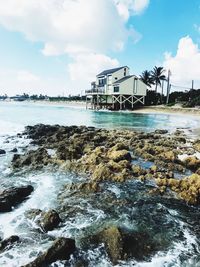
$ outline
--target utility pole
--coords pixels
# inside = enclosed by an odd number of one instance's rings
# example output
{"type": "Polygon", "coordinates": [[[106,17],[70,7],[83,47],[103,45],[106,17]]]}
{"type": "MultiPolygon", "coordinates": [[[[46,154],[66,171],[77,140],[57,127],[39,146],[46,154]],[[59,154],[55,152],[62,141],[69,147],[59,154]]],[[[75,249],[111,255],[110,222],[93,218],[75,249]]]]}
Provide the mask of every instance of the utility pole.
{"type": "Polygon", "coordinates": [[[164,84],[164,79],[162,82],[162,86],[161,99],[161,104],[163,104],[163,98],[164,84]]]}
{"type": "Polygon", "coordinates": [[[192,80],[192,88],[191,88],[193,91],[194,87],[194,80],[192,80]]]}
{"type": "Polygon", "coordinates": [[[169,96],[171,85],[170,84],[170,80],[171,72],[172,71],[168,70],[168,74],[167,83],[167,95],[166,104],[168,104],[169,100],[169,96]]]}

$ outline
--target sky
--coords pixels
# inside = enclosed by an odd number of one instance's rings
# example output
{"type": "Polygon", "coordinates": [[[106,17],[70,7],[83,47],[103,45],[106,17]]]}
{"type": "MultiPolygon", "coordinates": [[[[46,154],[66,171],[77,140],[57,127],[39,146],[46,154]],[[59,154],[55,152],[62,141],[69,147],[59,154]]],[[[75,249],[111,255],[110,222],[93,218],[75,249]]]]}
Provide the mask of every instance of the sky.
{"type": "Polygon", "coordinates": [[[5,0],[0,0],[0,95],[5,94],[12,95],[25,93],[32,94],[45,94],[55,96],[63,96],[81,94],[90,87],[90,83],[95,79],[96,74],[106,69],[125,65],[129,66],[132,74],[140,75],[145,70],[152,70],[154,66],[163,66],[167,73],[170,68],[171,74],[170,78],[172,84],[179,87],[173,87],[173,90],[184,90],[184,87],[191,87],[192,80],[194,80],[194,88],[200,88],[200,0],[5,0]]]}

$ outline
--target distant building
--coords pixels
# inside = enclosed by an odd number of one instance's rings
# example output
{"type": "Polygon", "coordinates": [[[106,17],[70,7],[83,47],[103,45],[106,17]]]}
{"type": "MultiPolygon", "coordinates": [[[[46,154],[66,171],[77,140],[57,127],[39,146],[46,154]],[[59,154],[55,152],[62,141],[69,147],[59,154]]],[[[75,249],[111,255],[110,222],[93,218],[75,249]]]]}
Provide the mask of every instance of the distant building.
{"type": "Polygon", "coordinates": [[[144,104],[144,101],[146,94],[147,89],[146,86],[137,76],[129,74],[129,68],[126,66],[121,67],[107,70],[105,70],[96,76],[96,81],[91,83],[91,89],[86,91],[86,105],[88,108],[88,103],[90,104],[92,109],[108,108],[115,110],[121,109],[132,108],[138,103],[144,104]]]}

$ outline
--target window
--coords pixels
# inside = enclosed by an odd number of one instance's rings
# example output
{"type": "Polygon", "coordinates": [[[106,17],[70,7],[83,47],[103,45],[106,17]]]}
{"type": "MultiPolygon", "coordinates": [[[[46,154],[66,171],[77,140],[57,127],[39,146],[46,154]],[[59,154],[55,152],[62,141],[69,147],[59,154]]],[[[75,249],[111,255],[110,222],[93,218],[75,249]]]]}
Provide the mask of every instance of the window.
{"type": "Polygon", "coordinates": [[[136,94],[137,92],[138,83],[138,79],[136,78],[134,78],[133,85],[133,93],[136,94]]]}
{"type": "Polygon", "coordinates": [[[126,68],[124,68],[124,76],[126,76],[126,68]]]}
{"type": "Polygon", "coordinates": [[[106,79],[102,78],[100,79],[99,80],[99,86],[104,86],[105,84],[105,80],[106,79]]]}
{"type": "Polygon", "coordinates": [[[119,86],[114,86],[114,92],[117,93],[119,92],[119,86]]]}

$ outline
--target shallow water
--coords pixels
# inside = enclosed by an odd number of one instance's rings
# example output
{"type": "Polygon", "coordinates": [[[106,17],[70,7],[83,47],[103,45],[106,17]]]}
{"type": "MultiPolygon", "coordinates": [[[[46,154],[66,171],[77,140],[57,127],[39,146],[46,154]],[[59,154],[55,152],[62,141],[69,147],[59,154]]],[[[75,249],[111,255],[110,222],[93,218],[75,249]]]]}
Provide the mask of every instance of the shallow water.
{"type": "MultiPolygon", "coordinates": [[[[145,185],[140,182],[132,181],[122,184],[105,183],[103,193],[92,195],[87,199],[70,195],[65,196],[66,206],[75,208],[77,212],[73,213],[55,230],[45,234],[38,230],[36,225],[24,216],[25,211],[31,208],[39,208],[45,210],[59,207],[57,195],[64,184],[85,179],[58,170],[46,169],[42,171],[13,173],[10,168],[10,164],[13,154],[10,150],[16,147],[21,154],[29,144],[29,140],[17,137],[16,133],[22,131],[25,125],[32,125],[39,123],[70,125],[83,125],[108,128],[112,129],[123,128],[151,131],[163,128],[172,131],[179,127],[187,127],[188,131],[199,127],[199,118],[190,116],[162,115],[131,114],[126,112],[94,112],[83,108],[22,103],[6,103],[0,102],[0,148],[5,149],[7,153],[5,156],[0,156],[0,180],[2,188],[30,184],[34,186],[34,191],[29,198],[11,212],[0,214],[0,237],[5,238],[13,234],[21,236],[23,242],[0,254],[0,266],[16,267],[31,261],[42,251],[49,247],[52,242],[52,237],[62,236],[79,238],[94,232],[95,230],[114,223],[122,227],[133,230],[146,230],[152,238],[159,242],[161,249],[148,260],[139,262],[135,261],[120,262],[117,266],[158,267],[176,267],[200,266],[199,241],[199,233],[193,232],[193,225],[199,225],[200,213],[198,209],[187,206],[172,199],[156,198],[145,193],[153,187],[151,183],[145,185]],[[125,201],[126,205],[121,205],[113,209],[112,201],[125,201]]],[[[113,267],[107,256],[103,246],[99,248],[79,250],[78,254],[68,262],[58,262],[51,266],[74,266],[77,259],[86,260],[89,267],[113,267]]],[[[152,164],[148,162],[146,165],[147,169],[152,164]]],[[[145,163],[139,160],[143,168],[145,163]]]]}
{"type": "Polygon", "coordinates": [[[26,103],[8,102],[10,103],[0,102],[0,125],[1,133],[8,133],[8,131],[19,131],[26,125],[33,125],[38,123],[68,125],[75,125],[79,126],[82,125],[100,127],[112,129],[120,128],[135,129],[146,131],[150,131],[156,129],[163,129],[173,130],[177,128],[184,128],[193,129],[199,128],[200,122],[200,118],[196,116],[184,115],[182,116],[174,114],[144,114],[130,113],[125,111],[121,112],[101,111],[95,111],[87,110],[83,107],[70,107],[59,105],[52,105],[32,103],[26,103]]]}

